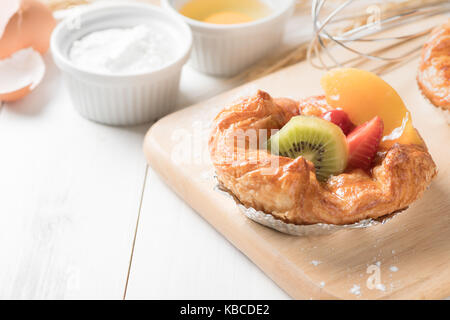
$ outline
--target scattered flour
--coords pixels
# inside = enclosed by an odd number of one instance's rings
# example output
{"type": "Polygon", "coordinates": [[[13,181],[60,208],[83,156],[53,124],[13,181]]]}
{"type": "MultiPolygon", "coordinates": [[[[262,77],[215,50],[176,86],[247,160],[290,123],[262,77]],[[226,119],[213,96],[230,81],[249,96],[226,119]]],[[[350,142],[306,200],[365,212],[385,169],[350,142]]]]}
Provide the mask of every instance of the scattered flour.
{"type": "Polygon", "coordinates": [[[398,267],[394,266],[391,266],[390,269],[391,272],[397,272],[399,270],[398,267]]]}
{"type": "Polygon", "coordinates": [[[325,284],[326,283],[322,281],[321,283],[320,281],[320,288],[324,288],[325,284]]]}
{"type": "Polygon", "coordinates": [[[215,171],[213,170],[206,170],[201,173],[201,178],[204,180],[208,180],[213,179],[215,175],[215,171]]]}
{"type": "Polygon", "coordinates": [[[315,266],[318,266],[321,262],[322,261],[312,260],[311,263],[312,264],[315,266]]]}
{"type": "Polygon", "coordinates": [[[360,286],[359,286],[355,284],[354,284],[352,288],[348,291],[351,293],[355,295],[359,295],[361,294],[360,290],[360,286]]]}
{"type": "Polygon", "coordinates": [[[93,32],[74,42],[69,54],[71,61],[78,66],[91,71],[112,74],[124,74],[155,70],[167,64],[176,57],[176,43],[167,31],[154,24],[144,24],[131,28],[116,28],[97,31],[93,32]]]}

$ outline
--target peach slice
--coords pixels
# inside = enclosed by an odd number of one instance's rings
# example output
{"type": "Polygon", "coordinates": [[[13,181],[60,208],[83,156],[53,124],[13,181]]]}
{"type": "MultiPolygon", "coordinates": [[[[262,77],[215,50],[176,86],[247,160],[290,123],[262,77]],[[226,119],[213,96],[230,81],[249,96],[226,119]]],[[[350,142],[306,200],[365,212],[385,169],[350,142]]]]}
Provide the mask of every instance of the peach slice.
{"type": "Polygon", "coordinates": [[[378,115],[384,122],[384,130],[381,145],[383,149],[390,148],[394,143],[407,144],[417,144],[425,147],[425,144],[415,128],[413,127],[411,115],[397,92],[388,84],[376,75],[370,72],[358,69],[348,68],[330,70],[321,80],[321,84],[325,92],[328,104],[334,108],[339,108],[346,111],[352,122],[358,125],[362,124],[378,115]]]}
{"type": "Polygon", "coordinates": [[[45,64],[40,54],[32,48],[27,48],[14,53],[11,57],[0,61],[0,101],[7,101],[5,102],[15,101],[25,96],[40,83],[45,73],[45,64]]]}

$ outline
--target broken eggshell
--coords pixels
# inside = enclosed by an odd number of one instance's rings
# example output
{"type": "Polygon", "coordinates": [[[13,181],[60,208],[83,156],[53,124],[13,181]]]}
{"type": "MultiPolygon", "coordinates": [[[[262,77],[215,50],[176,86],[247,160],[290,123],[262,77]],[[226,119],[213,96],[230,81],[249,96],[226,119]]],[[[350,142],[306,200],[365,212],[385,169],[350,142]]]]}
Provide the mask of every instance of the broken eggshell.
{"type": "Polygon", "coordinates": [[[8,58],[0,60],[0,101],[10,102],[18,100],[26,95],[40,83],[45,73],[45,64],[40,53],[31,48],[25,48],[13,54],[8,58]]]}
{"type": "Polygon", "coordinates": [[[39,1],[35,0],[9,0],[1,4],[0,23],[0,59],[7,58],[19,50],[30,47],[43,54],[48,51],[51,33],[56,25],[56,22],[49,8],[39,1]]]}
{"type": "Polygon", "coordinates": [[[8,102],[15,101],[25,96],[39,84],[43,77],[45,72],[45,65],[41,55],[48,51],[51,34],[56,24],[55,20],[50,9],[38,0],[9,0],[0,5],[0,101],[4,101],[8,102]]]}

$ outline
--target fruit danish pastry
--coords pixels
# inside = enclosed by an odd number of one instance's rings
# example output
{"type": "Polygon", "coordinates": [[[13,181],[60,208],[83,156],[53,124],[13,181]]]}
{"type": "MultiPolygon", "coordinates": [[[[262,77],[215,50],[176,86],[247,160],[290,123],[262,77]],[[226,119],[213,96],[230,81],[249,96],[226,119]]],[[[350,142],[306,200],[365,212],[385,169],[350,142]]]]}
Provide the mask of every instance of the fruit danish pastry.
{"type": "Polygon", "coordinates": [[[325,96],[307,98],[299,102],[288,99],[273,99],[268,93],[261,91],[221,111],[215,119],[209,142],[209,149],[219,182],[247,207],[252,207],[285,222],[299,225],[320,223],[337,224],[350,224],[369,218],[378,218],[406,208],[426,190],[436,173],[436,167],[422,139],[412,124],[411,116],[397,93],[385,82],[372,73],[355,69],[337,69],[326,74],[321,81],[325,96]]]}

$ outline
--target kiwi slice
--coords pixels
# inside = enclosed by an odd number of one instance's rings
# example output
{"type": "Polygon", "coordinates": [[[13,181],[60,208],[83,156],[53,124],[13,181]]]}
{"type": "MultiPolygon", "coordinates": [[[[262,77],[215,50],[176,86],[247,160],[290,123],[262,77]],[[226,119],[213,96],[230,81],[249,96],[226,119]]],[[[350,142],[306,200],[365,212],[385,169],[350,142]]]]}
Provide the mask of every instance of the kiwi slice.
{"type": "Polygon", "coordinates": [[[310,161],[314,164],[318,180],[323,181],[327,180],[330,176],[342,173],[346,169],[348,158],[348,147],[346,138],[341,129],[336,125],[321,118],[309,116],[296,116],[291,119],[282,129],[270,138],[267,145],[269,150],[273,153],[278,155],[295,159],[300,156],[310,161]]]}

